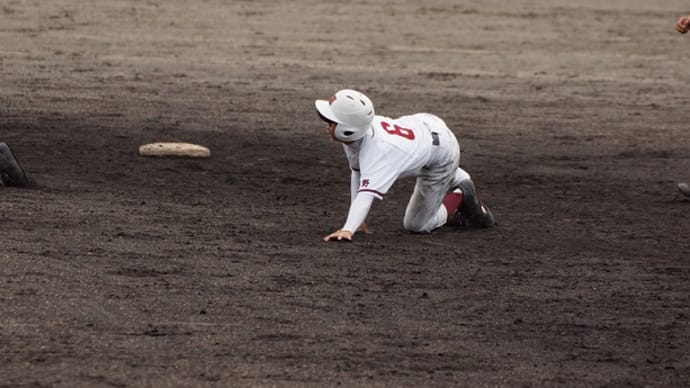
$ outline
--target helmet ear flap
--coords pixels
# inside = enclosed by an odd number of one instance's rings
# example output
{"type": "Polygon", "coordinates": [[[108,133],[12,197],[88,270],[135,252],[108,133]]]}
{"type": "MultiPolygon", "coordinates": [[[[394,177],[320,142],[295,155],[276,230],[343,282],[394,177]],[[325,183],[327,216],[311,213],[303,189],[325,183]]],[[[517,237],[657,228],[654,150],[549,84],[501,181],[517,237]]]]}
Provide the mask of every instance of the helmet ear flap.
{"type": "Polygon", "coordinates": [[[343,137],[348,137],[346,138],[352,137],[355,133],[355,131],[351,130],[354,128],[343,128],[343,130],[339,132],[341,133],[343,137]]]}
{"type": "Polygon", "coordinates": [[[334,134],[337,139],[344,142],[353,142],[358,140],[365,136],[366,133],[370,126],[362,127],[356,127],[338,123],[335,128],[334,134]]]}

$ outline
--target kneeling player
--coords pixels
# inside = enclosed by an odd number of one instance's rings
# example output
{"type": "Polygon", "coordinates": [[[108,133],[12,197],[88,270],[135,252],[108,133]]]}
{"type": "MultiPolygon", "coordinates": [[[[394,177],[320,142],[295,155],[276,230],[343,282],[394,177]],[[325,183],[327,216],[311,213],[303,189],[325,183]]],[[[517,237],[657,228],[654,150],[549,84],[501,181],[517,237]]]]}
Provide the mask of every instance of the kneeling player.
{"type": "Polygon", "coordinates": [[[328,100],[317,100],[315,104],[318,114],[326,124],[329,135],[342,144],[351,169],[351,202],[347,220],[342,228],[324,237],[324,241],[339,240],[350,240],[356,231],[367,231],[366,218],[374,199],[382,199],[397,179],[405,177],[416,177],[416,185],[406,209],[403,224],[406,230],[419,233],[428,233],[450,222],[476,227],[492,227],[495,223],[493,215],[477,196],[476,189],[468,173],[459,167],[460,150],[455,136],[442,119],[432,114],[419,113],[394,119],[383,116],[375,115],[373,104],[364,94],[354,90],[347,89],[339,91],[328,100]]]}

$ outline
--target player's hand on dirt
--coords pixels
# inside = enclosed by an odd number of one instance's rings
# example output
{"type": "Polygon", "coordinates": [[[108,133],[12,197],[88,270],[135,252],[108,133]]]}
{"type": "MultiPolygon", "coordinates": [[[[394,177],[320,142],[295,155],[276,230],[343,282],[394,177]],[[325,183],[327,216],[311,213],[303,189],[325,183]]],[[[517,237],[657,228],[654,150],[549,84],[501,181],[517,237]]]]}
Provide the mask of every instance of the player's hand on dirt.
{"type": "Polygon", "coordinates": [[[352,239],[352,232],[345,230],[341,229],[328,235],[323,238],[324,241],[351,241],[352,239]]]}
{"type": "Polygon", "coordinates": [[[371,234],[372,233],[368,228],[367,224],[366,223],[362,223],[362,225],[358,228],[357,233],[371,234]]]}
{"type": "Polygon", "coordinates": [[[690,16],[685,16],[678,19],[675,29],[679,32],[684,34],[687,33],[690,28],[690,16]]]}

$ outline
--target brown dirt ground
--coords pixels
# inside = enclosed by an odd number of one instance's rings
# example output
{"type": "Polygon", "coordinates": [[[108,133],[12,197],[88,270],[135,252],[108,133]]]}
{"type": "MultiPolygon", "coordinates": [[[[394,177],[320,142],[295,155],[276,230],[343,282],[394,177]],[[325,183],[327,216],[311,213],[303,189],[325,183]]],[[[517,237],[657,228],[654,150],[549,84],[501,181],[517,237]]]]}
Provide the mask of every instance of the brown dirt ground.
{"type": "Polygon", "coordinates": [[[690,39],[673,31],[676,18],[689,11],[686,1],[613,0],[353,1],[156,1],[7,0],[0,7],[1,140],[10,143],[35,183],[34,188],[0,190],[0,387],[43,386],[684,386],[690,379],[690,241],[690,201],[675,191],[676,181],[690,179],[688,46],[690,39]],[[376,203],[368,220],[374,232],[349,244],[323,243],[319,238],[344,221],[349,200],[349,173],[339,145],[329,142],[312,102],[346,86],[366,91],[382,114],[393,116],[428,110],[445,118],[461,140],[462,160],[500,224],[493,230],[442,229],[431,235],[412,235],[402,231],[402,214],[413,183],[399,182],[385,201],[376,203]],[[214,154],[209,160],[139,158],[138,145],[155,141],[187,141],[207,145],[214,154]]]}

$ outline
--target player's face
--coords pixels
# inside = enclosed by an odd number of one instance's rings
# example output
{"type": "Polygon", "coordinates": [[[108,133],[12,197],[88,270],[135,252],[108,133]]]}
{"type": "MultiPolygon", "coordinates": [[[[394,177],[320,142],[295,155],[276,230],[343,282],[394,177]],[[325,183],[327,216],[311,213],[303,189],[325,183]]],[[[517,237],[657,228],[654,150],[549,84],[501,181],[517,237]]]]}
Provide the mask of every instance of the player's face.
{"type": "Polygon", "coordinates": [[[328,122],[326,124],[328,133],[333,140],[337,139],[335,137],[335,129],[337,124],[328,122]]]}

